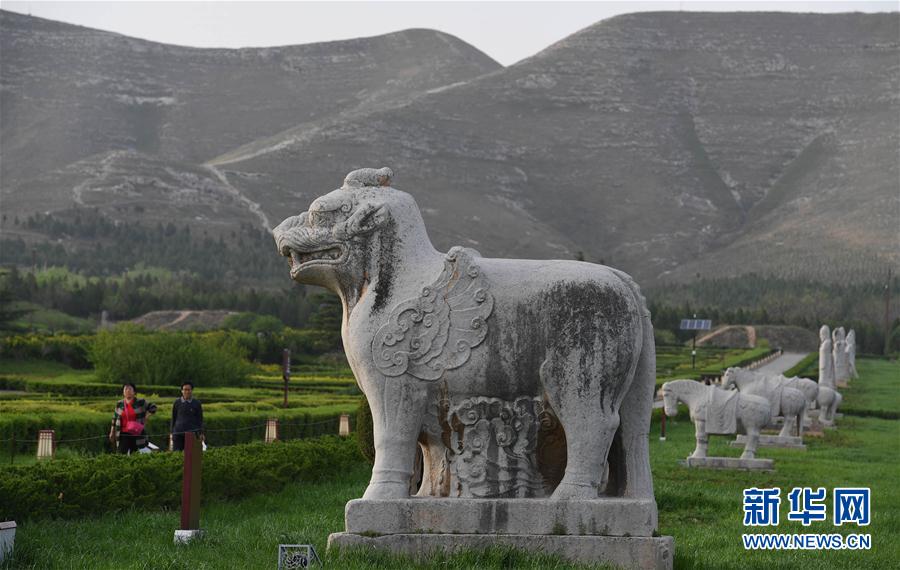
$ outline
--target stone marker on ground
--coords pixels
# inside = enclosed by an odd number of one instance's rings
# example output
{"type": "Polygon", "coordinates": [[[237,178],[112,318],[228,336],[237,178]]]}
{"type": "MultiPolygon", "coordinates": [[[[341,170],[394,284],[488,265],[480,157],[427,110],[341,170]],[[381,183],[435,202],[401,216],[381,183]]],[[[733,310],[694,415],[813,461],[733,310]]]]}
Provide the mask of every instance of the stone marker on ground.
{"type": "Polygon", "coordinates": [[[660,389],[664,402],[664,413],[669,416],[676,416],[678,403],[684,403],[688,408],[695,427],[696,448],[684,463],[688,467],[700,467],[726,469],[773,470],[774,461],[770,459],[757,459],[755,455],[761,430],[770,422],[771,405],[765,398],[722,389],[715,385],[706,385],[693,380],[684,379],[665,382],[660,389]],[[748,435],[744,450],[740,458],[707,456],[709,435],[728,435],[737,433],[741,430],[748,435]]]}
{"type": "Polygon", "coordinates": [[[655,377],[655,348],[649,314],[639,289],[628,275],[607,267],[575,261],[534,261],[484,258],[474,250],[457,246],[444,255],[433,248],[413,196],[390,187],[391,170],[360,169],[349,174],[341,188],[315,199],[308,211],[283,221],[273,232],[279,252],[291,260],[291,277],[298,282],[323,286],[339,294],[344,306],[343,338],[349,362],[372,410],[376,455],[372,478],[362,499],[347,504],[346,531],[329,536],[329,547],[366,546],[423,557],[436,548],[449,551],[502,544],[557,554],[572,560],[645,568],[672,568],[674,539],[655,536],[657,515],[649,462],[648,435],[655,377]],[[422,481],[415,498],[409,494],[417,446],[423,450],[422,481]]]}

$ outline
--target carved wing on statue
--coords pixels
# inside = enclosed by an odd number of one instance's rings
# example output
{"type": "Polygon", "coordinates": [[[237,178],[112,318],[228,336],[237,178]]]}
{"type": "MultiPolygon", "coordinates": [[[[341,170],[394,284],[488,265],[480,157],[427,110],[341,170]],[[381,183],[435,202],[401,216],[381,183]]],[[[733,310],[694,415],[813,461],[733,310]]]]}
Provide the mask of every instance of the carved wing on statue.
{"type": "Polygon", "coordinates": [[[384,375],[392,377],[408,374],[419,379],[433,381],[439,379],[444,371],[459,367],[467,361],[473,348],[483,342],[488,332],[487,319],[493,308],[493,297],[484,278],[474,260],[479,255],[473,250],[455,246],[446,256],[444,269],[435,283],[424,288],[420,297],[402,302],[393,309],[386,324],[380,328],[373,339],[372,350],[375,364],[384,375]]]}

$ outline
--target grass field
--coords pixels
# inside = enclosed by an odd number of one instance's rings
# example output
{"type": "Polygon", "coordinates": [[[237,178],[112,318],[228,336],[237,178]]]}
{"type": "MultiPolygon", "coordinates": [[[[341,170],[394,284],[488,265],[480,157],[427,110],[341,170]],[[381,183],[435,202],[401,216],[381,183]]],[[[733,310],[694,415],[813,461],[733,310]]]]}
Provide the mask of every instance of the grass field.
{"type": "MultiPolygon", "coordinates": [[[[655,421],[651,434],[651,460],[660,515],[660,534],[675,536],[676,568],[812,568],[896,568],[900,545],[900,421],[875,417],[845,415],[836,431],[827,431],[823,438],[808,438],[806,451],[763,449],[759,456],[775,458],[776,470],[772,474],[686,469],[677,463],[693,449],[694,427],[683,415],[669,421],[667,442],[658,441],[659,425],[655,421]],[[749,530],[742,525],[742,490],[753,486],[782,488],[781,526],[750,532],[871,534],[873,546],[870,551],[744,551],[740,536],[749,530]],[[834,487],[859,486],[872,488],[872,523],[866,527],[833,527],[830,521],[813,523],[809,528],[787,520],[787,492],[797,486],[825,487],[830,495],[834,487]]],[[[274,568],[278,543],[313,543],[328,566],[349,568],[577,568],[556,559],[500,550],[433,558],[426,565],[387,555],[356,554],[342,558],[323,552],[327,535],[343,529],[343,506],[348,499],[361,496],[369,476],[369,466],[361,463],[356,469],[336,475],[333,481],[312,485],[294,485],[280,493],[255,497],[239,502],[208,505],[201,516],[209,538],[186,547],[174,547],[171,536],[178,523],[178,513],[154,511],[152,505],[130,513],[84,521],[21,523],[17,537],[15,559],[2,568],[274,568]]],[[[869,359],[857,361],[861,377],[845,391],[846,405],[859,410],[873,409],[900,410],[900,364],[869,359]]],[[[710,455],[738,456],[741,450],[727,446],[728,437],[712,437],[710,455]]]]}

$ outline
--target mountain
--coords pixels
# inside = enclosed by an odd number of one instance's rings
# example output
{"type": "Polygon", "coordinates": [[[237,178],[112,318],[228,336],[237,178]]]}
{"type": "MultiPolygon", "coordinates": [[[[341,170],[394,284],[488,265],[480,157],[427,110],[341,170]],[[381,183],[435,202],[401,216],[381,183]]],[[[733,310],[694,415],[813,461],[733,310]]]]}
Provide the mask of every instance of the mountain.
{"type": "Polygon", "coordinates": [[[278,151],[223,165],[234,185],[282,217],[296,212],[317,193],[337,185],[340,174],[362,164],[394,166],[397,186],[416,194],[433,238],[441,248],[462,242],[492,256],[565,256],[581,250],[590,258],[619,266],[646,282],[753,271],[828,280],[871,278],[897,262],[898,178],[898,15],[639,13],[600,22],[511,67],[426,96],[399,108],[383,110],[271,146],[278,151]],[[268,189],[289,183],[302,171],[306,182],[295,197],[268,189]]]}
{"type": "MultiPolygon", "coordinates": [[[[165,45],[0,10],[0,155],[4,211],[12,214],[51,211],[77,205],[96,205],[112,211],[117,207],[140,205],[146,213],[173,208],[182,214],[165,212],[165,218],[188,222],[207,213],[194,210],[198,185],[206,202],[220,201],[226,209],[234,200],[234,191],[203,163],[219,155],[299,125],[399,105],[427,91],[499,69],[500,65],[479,51],[452,36],[431,30],[413,30],[354,40],[262,49],[199,49],[165,45]]],[[[239,217],[266,219],[245,202],[239,217]]],[[[222,214],[223,221],[232,222],[231,214],[222,214]]]]}
{"type": "MultiPolygon", "coordinates": [[[[435,245],[444,250],[455,244],[473,246],[487,256],[570,257],[583,253],[588,259],[620,267],[649,285],[752,273],[833,282],[873,281],[900,261],[897,226],[900,219],[900,127],[900,14],[636,13],[601,21],[510,67],[502,68],[472,47],[440,32],[416,30],[345,42],[253,50],[205,50],[167,46],[1,12],[0,79],[2,121],[3,198],[13,211],[35,211],[43,204],[71,204],[76,187],[95,205],[151,198],[159,216],[197,224],[228,225],[237,215],[271,225],[306,208],[311,199],[339,185],[345,173],[363,166],[392,166],[395,186],[416,195],[435,245]],[[141,164],[142,177],[160,182],[122,187],[130,163],[141,164]],[[183,189],[187,207],[164,205],[183,189]]],[[[134,221],[151,213],[127,208],[109,214],[134,221]]]]}

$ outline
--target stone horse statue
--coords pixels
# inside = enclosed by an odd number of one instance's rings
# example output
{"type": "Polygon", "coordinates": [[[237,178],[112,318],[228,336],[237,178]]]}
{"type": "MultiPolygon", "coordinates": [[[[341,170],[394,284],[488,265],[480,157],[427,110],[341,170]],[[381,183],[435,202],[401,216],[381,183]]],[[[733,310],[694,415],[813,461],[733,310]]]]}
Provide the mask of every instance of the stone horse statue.
{"type": "Polygon", "coordinates": [[[818,408],[818,419],[821,424],[825,425],[829,425],[833,424],[835,413],[842,400],[842,396],[835,390],[824,385],[820,385],[811,379],[798,377],[783,377],[785,381],[784,385],[788,387],[795,388],[803,392],[807,399],[808,409],[818,408]]]}
{"type": "Polygon", "coordinates": [[[776,375],[776,377],[782,379],[784,386],[796,389],[803,393],[806,400],[808,408],[813,408],[816,404],[818,400],[819,387],[817,383],[811,379],[794,376],[795,377],[787,377],[783,375],[776,375]]]}
{"type": "Polygon", "coordinates": [[[726,389],[735,388],[742,393],[750,394],[764,397],[771,403],[771,414],[773,418],[779,415],[784,417],[784,424],[779,435],[783,437],[795,435],[802,437],[803,427],[807,406],[806,396],[800,390],[786,386],[784,377],[780,375],[769,376],[739,368],[728,368],[722,378],[722,387],[726,389]],[[796,426],[796,434],[794,434],[794,426],[796,426]]]}
{"type": "Polygon", "coordinates": [[[741,432],[747,435],[747,441],[741,459],[754,459],[758,445],[760,432],[771,421],[771,406],[768,400],[763,397],[732,391],[726,391],[714,385],[706,385],[697,381],[684,379],[670,381],[663,384],[660,390],[664,401],[664,411],[669,417],[677,415],[677,403],[684,403],[688,408],[695,427],[696,447],[690,457],[695,458],[707,458],[708,434],[729,435],[741,432]]]}
{"type": "Polygon", "coordinates": [[[273,230],[277,250],[289,260],[291,278],[300,283],[318,285],[337,293],[343,303],[342,336],[346,357],[372,411],[376,458],[364,499],[401,499],[409,496],[417,445],[423,452],[423,480],[418,495],[465,497],[535,497],[552,492],[551,499],[597,499],[601,494],[653,500],[648,437],[655,380],[655,346],[649,311],[637,285],[627,274],[604,266],[569,260],[521,260],[484,258],[472,249],[455,247],[445,254],[433,248],[416,202],[410,194],[391,187],[392,170],[368,168],[349,173],[341,187],[314,199],[307,212],[288,218],[273,230]],[[542,425],[555,417],[564,430],[565,470],[555,482],[541,481],[541,461],[536,449],[542,425]]]}

